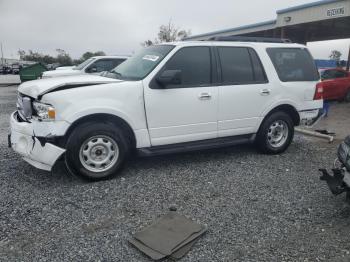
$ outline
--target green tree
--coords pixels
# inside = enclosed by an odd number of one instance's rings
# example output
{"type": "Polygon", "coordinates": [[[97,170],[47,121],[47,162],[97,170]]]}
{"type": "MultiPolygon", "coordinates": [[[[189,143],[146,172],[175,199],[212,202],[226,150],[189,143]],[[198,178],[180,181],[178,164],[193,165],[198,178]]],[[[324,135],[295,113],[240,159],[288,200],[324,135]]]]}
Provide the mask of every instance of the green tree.
{"type": "Polygon", "coordinates": [[[170,42],[181,41],[182,39],[191,35],[191,31],[189,30],[180,30],[180,28],[176,27],[170,20],[168,24],[166,25],[161,25],[158,33],[157,38],[154,39],[154,41],[150,40],[147,40],[142,43],[143,46],[151,46],[151,45],[160,43],[165,42],[170,42]]]}
{"type": "Polygon", "coordinates": [[[56,51],[58,54],[56,58],[56,62],[60,64],[62,66],[70,66],[74,63],[73,62],[70,56],[67,52],[62,49],[56,49],[56,51]]]}
{"type": "Polygon", "coordinates": [[[82,55],[80,59],[82,62],[92,57],[97,56],[104,56],[106,55],[105,52],[101,51],[93,52],[87,51],[89,52],[86,52],[82,55]]]}
{"type": "Polygon", "coordinates": [[[342,55],[342,53],[340,51],[336,50],[332,50],[330,55],[329,58],[338,62],[339,62],[342,55]]]}

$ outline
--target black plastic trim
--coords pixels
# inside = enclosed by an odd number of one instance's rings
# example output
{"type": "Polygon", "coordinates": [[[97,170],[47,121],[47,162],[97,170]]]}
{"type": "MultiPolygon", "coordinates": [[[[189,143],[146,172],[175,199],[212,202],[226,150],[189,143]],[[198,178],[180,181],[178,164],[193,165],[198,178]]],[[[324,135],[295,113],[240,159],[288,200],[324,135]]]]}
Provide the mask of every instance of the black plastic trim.
{"type": "Polygon", "coordinates": [[[232,146],[242,144],[249,143],[253,141],[254,134],[246,134],[248,135],[243,135],[219,138],[204,140],[190,142],[182,143],[167,145],[157,146],[146,148],[141,148],[137,149],[137,154],[140,156],[151,156],[169,154],[173,154],[182,152],[186,152],[202,150],[219,148],[232,146]]]}

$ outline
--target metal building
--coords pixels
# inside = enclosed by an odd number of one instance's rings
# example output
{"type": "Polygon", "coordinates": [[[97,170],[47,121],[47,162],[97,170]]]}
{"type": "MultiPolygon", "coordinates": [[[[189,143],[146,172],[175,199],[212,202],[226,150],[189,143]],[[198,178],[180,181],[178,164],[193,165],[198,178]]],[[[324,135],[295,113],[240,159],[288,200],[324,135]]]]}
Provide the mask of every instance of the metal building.
{"type": "MultiPolygon", "coordinates": [[[[306,44],[307,42],[350,38],[350,0],[323,0],[315,2],[297,6],[280,10],[277,11],[277,18],[273,20],[234,28],[191,36],[184,40],[206,40],[213,37],[222,36],[238,36],[271,37],[289,38],[294,42],[306,44]]],[[[350,49],[349,51],[349,61],[350,59],[350,49]]]]}

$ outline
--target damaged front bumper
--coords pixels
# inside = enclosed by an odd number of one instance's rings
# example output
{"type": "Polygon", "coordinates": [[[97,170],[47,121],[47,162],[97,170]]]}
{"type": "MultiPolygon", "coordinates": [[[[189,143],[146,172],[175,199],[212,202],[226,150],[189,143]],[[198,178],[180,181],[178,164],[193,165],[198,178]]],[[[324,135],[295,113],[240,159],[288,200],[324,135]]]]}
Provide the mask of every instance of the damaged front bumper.
{"type": "MultiPolygon", "coordinates": [[[[48,137],[53,138],[52,133],[48,127],[48,124],[46,123],[37,122],[33,123],[22,121],[20,119],[17,112],[14,112],[11,116],[10,123],[9,146],[15,151],[21,155],[25,161],[37,168],[45,170],[50,171],[59,157],[65,152],[65,149],[59,147],[53,144],[48,142],[42,138],[48,137]],[[38,128],[41,131],[35,132],[38,128]]],[[[62,125],[62,123],[58,123],[58,125],[62,125]]]]}

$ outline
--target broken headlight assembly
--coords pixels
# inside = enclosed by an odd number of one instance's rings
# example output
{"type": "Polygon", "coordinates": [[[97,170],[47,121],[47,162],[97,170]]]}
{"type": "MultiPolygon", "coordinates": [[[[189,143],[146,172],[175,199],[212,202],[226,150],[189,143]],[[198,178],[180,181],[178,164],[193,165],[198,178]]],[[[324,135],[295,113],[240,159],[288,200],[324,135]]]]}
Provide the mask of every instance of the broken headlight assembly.
{"type": "Polygon", "coordinates": [[[55,108],[51,105],[43,103],[36,101],[34,101],[33,104],[34,114],[38,119],[39,120],[46,121],[55,120],[56,114],[55,108]]]}

